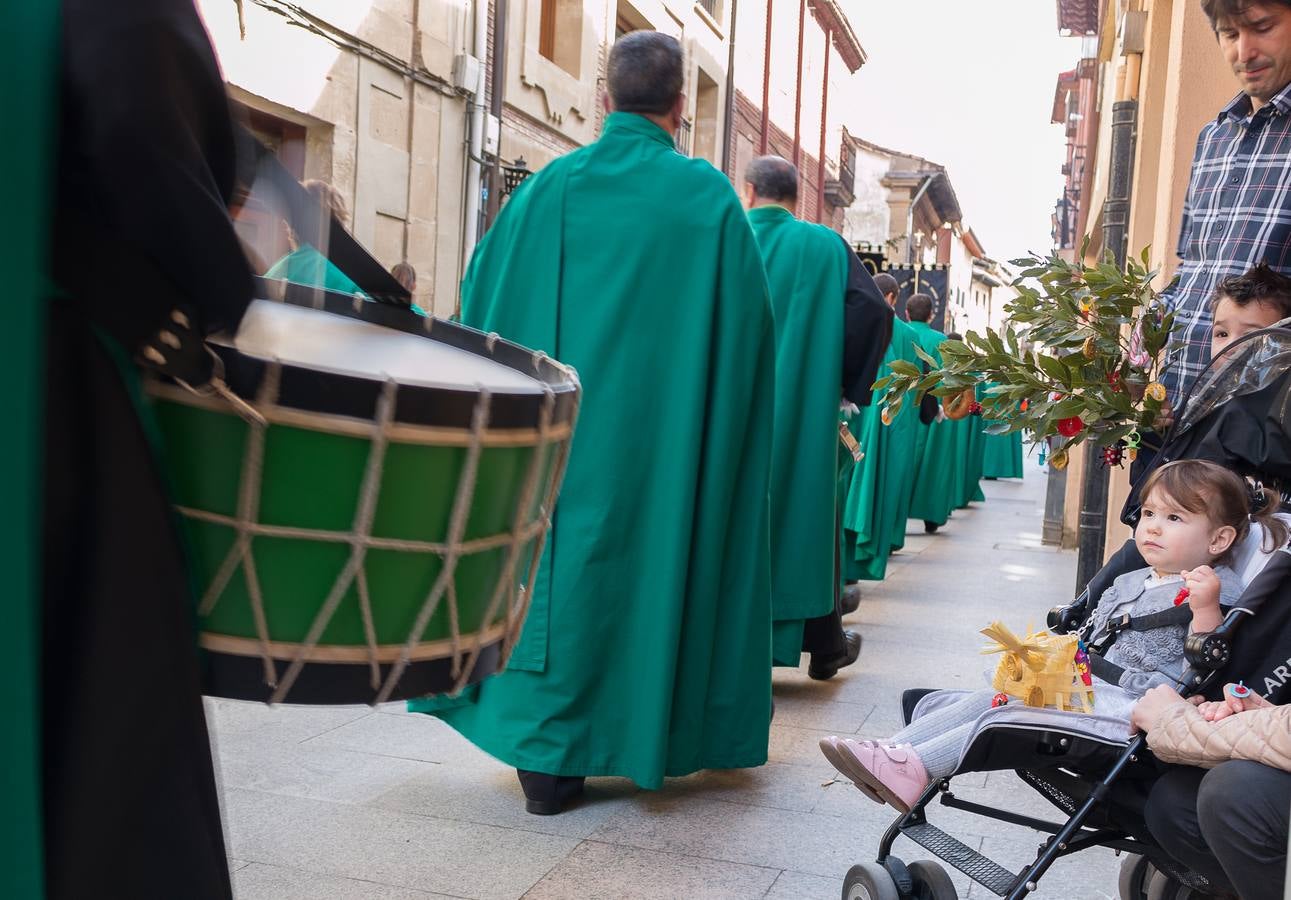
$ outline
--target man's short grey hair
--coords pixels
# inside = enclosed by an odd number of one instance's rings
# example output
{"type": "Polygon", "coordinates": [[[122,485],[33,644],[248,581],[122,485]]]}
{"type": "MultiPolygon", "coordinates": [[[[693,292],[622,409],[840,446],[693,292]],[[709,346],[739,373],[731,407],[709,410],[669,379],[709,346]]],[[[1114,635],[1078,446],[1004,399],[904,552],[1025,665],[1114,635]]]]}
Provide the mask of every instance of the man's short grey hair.
{"type": "Polygon", "coordinates": [[[745,172],[745,181],[753,187],[758,197],[762,199],[777,202],[795,202],[798,196],[799,174],[795,166],[780,156],[768,155],[755,158],[748,165],[745,172]]]}
{"type": "Polygon", "coordinates": [[[614,43],[607,65],[607,89],[616,111],[650,115],[665,115],[671,111],[681,95],[684,84],[684,55],[680,44],[675,38],[655,31],[637,31],[624,35],[614,43]]]}
{"type": "Polygon", "coordinates": [[[885,272],[874,275],[874,281],[879,290],[885,297],[891,294],[898,294],[900,289],[899,285],[895,277],[885,272]]]}

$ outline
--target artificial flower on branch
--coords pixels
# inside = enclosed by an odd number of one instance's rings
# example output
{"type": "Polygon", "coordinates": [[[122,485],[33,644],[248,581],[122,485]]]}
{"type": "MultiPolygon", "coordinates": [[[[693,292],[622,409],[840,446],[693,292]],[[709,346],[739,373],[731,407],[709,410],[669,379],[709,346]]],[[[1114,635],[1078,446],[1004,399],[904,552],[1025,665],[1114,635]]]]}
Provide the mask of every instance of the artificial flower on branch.
{"type": "Polygon", "coordinates": [[[891,374],[877,382],[874,389],[884,391],[887,410],[893,417],[912,391],[919,400],[928,392],[945,399],[976,389],[981,404],[973,409],[989,421],[983,430],[990,435],[1024,430],[1036,441],[1054,438],[1051,463],[1061,469],[1071,448],[1087,440],[1104,449],[1104,460],[1113,465],[1135,456],[1140,432],[1152,431],[1162,416],[1167,393],[1159,381],[1167,366],[1164,354],[1175,320],[1151,285],[1157,272],[1149,270],[1147,249],[1138,260],[1130,259],[1122,272],[1108,259],[1094,266],[1064,260],[1055,253],[1044,259],[1035,255],[1011,262],[1022,270],[1013,284],[1018,296],[1006,306],[1006,320],[1001,330],[969,331],[963,341],[947,341],[940,346],[941,365],[919,348],[915,348],[929,371],[907,361],[891,362],[891,374]]]}

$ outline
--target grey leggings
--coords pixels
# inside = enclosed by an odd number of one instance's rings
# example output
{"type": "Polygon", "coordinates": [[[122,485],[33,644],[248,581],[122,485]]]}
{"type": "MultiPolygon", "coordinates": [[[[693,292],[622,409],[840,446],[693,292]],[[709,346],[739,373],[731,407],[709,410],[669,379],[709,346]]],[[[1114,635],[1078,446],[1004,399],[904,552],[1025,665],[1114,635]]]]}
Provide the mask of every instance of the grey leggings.
{"type": "Polygon", "coordinates": [[[990,709],[995,691],[988,689],[967,694],[957,701],[939,708],[917,719],[889,739],[890,744],[911,744],[925,767],[930,779],[945,778],[953,773],[969,740],[973,724],[982,714],[990,709]]]}

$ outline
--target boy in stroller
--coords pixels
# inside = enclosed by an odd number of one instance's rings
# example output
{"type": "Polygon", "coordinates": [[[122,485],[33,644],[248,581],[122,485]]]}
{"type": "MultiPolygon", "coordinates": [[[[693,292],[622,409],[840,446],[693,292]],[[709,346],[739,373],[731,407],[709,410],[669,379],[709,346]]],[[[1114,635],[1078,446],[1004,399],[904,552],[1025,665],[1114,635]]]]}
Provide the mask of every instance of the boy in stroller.
{"type": "MultiPolygon", "coordinates": [[[[880,842],[876,862],[851,867],[843,887],[843,900],[950,900],[958,895],[944,868],[929,859],[906,864],[891,852],[898,837],[906,837],[999,896],[1026,898],[1057,859],[1098,845],[1129,854],[1122,865],[1122,900],[1171,900],[1216,896],[1208,880],[1165,852],[1149,832],[1144,816],[1144,803],[1166,767],[1151,757],[1141,735],[1127,740],[1125,725],[1117,719],[1097,735],[1070,728],[1070,714],[1010,705],[983,717],[951,776],[933,779],[909,810],[894,822],[880,842]],[[986,818],[1048,833],[1033,862],[1015,874],[930,822],[927,811],[934,802],[986,818]],[[957,797],[952,790],[952,778],[966,772],[1011,769],[1067,816],[1053,822],[957,797]]],[[[1205,459],[1235,473],[1274,483],[1291,484],[1291,330],[1283,326],[1254,332],[1232,343],[1197,380],[1154,464],[1158,468],[1177,459],[1205,459]]],[[[1291,700],[1291,552],[1260,553],[1265,537],[1263,526],[1255,526],[1245,541],[1234,545],[1232,565],[1246,589],[1215,630],[1187,636],[1184,693],[1220,700],[1225,684],[1243,682],[1275,705],[1291,700]]],[[[1091,632],[1093,603],[1119,577],[1147,565],[1133,541],[1117,552],[1071,605],[1051,611],[1048,624],[1054,633],[1091,632]]],[[[920,719],[951,693],[911,689],[901,699],[907,723],[920,719]]],[[[1138,523],[1144,480],[1139,480],[1121,518],[1129,525],[1138,523]]],[[[1274,503],[1257,481],[1255,497],[1260,508],[1274,503]]]]}
{"type": "MultiPolygon", "coordinates": [[[[1221,605],[1232,607],[1243,588],[1237,574],[1227,565],[1234,543],[1245,539],[1249,531],[1247,487],[1241,478],[1215,464],[1199,460],[1179,460],[1154,471],[1144,488],[1145,502],[1135,536],[1136,546],[1149,565],[1118,577],[1100,598],[1094,617],[1089,656],[1095,691],[1095,710],[1099,719],[1118,719],[1127,735],[1131,707],[1149,688],[1163,683],[1181,686],[1185,667],[1184,645],[1188,632],[1209,633],[1221,624],[1221,605]],[[1130,627],[1120,626],[1128,615],[1130,627]]],[[[906,813],[931,782],[953,774],[980,717],[991,713],[994,691],[988,689],[960,695],[919,718],[886,742],[858,741],[832,736],[819,742],[824,755],[866,795],[906,813]]],[[[1256,511],[1274,542],[1268,551],[1285,542],[1285,528],[1270,517],[1278,502],[1273,498],[1273,508],[1256,511]]],[[[1070,728],[1079,729],[1086,714],[1069,712],[1070,728]]]]}

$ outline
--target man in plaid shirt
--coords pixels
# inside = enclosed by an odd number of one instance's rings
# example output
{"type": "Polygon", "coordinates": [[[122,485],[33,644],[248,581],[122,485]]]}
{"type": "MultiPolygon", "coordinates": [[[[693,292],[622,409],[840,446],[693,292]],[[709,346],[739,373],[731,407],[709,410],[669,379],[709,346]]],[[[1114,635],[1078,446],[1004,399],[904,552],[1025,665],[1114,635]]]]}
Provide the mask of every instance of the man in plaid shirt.
{"type": "Polygon", "coordinates": [[[1172,364],[1162,379],[1176,408],[1209,360],[1211,321],[1210,299],[1220,279],[1244,273],[1262,261],[1283,274],[1291,274],[1291,0],[1202,0],[1202,6],[1215,30],[1221,51],[1241,82],[1242,92],[1201,130],[1184,207],[1178,254],[1181,260],[1176,280],[1164,295],[1180,326],[1168,348],[1172,364]]]}

